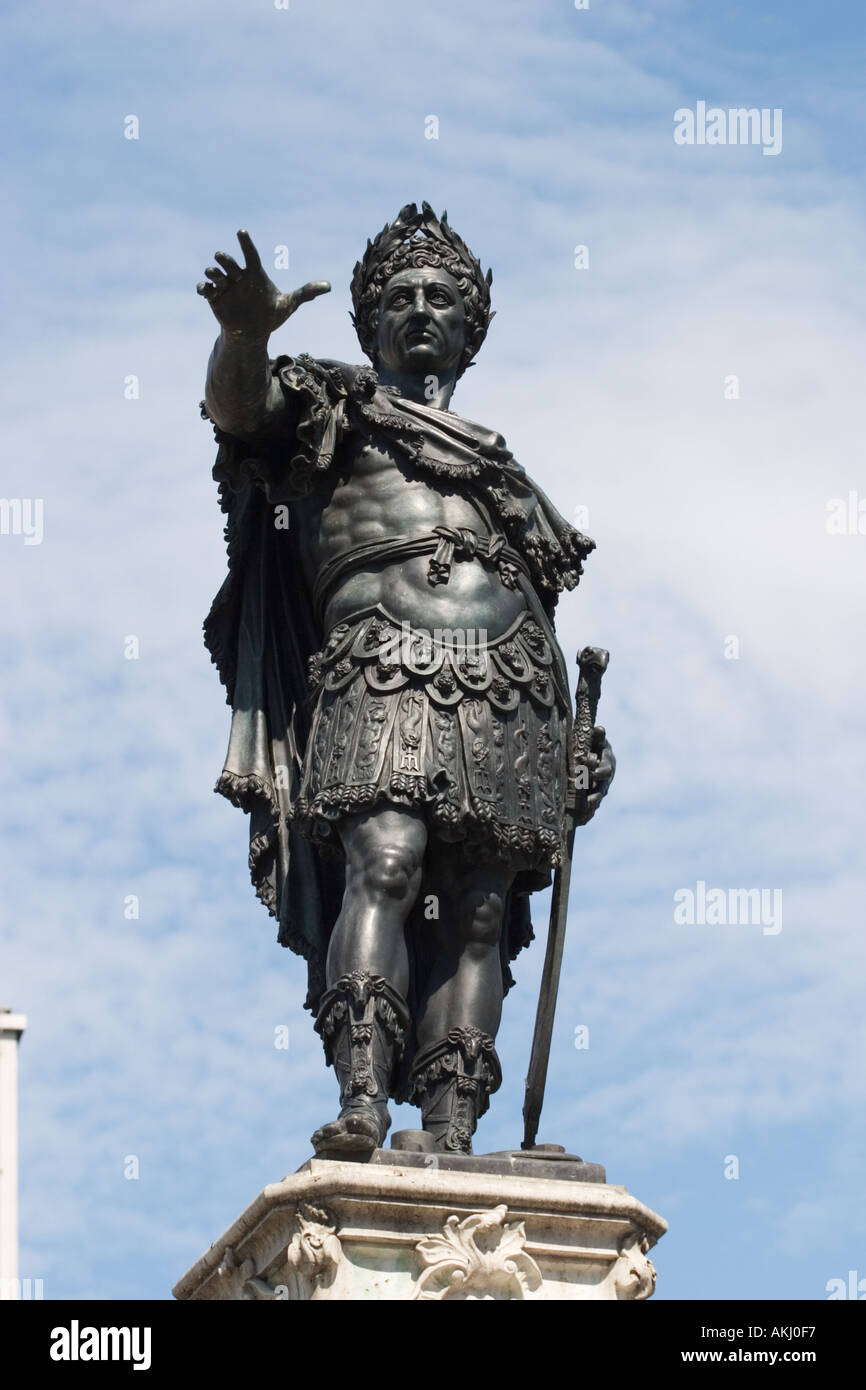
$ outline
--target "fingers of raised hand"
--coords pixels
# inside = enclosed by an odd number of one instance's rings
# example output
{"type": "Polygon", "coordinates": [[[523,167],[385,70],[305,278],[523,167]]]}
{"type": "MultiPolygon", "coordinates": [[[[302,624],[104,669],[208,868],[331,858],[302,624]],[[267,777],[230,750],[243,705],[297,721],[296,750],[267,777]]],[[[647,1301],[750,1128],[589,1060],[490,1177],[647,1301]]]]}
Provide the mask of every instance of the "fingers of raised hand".
{"type": "Polygon", "coordinates": [[[323,294],[330,292],[331,286],[329,282],[325,281],[316,281],[307,283],[298,290],[294,292],[293,298],[297,304],[306,303],[323,294]]]}
{"type": "Polygon", "coordinates": [[[240,229],[237,233],[237,238],[244,256],[245,264],[247,269],[257,269],[261,268],[261,263],[259,254],[248,232],[244,229],[240,229]]]}
{"type": "Polygon", "coordinates": [[[329,282],[323,281],[309,282],[302,287],[287,294],[280,294],[280,310],[284,319],[294,313],[301,304],[311,301],[320,295],[329,292],[331,287],[329,282]]]}
{"type": "Polygon", "coordinates": [[[331,287],[329,282],[322,281],[309,282],[301,288],[288,293],[281,293],[278,300],[280,316],[283,321],[296,311],[299,306],[314,299],[320,295],[329,292],[331,287]]]}
{"type": "MultiPolygon", "coordinates": [[[[210,266],[206,268],[205,273],[211,283],[209,297],[222,293],[228,287],[231,282],[219,267],[215,266],[210,266]]],[[[200,289],[199,293],[206,293],[200,289]]]]}
{"type": "Polygon", "coordinates": [[[234,282],[240,279],[243,273],[242,269],[237,263],[232,256],[222,252],[216,252],[215,259],[229,280],[234,282]]]}

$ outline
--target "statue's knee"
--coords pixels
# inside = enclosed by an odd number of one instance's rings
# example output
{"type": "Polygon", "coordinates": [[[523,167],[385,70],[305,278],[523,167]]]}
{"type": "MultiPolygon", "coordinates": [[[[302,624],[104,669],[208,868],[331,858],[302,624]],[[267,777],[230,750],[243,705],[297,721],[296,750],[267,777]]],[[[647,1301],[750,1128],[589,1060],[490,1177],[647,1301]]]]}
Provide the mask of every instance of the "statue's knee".
{"type": "Polygon", "coordinates": [[[416,891],[421,864],[418,855],[411,850],[395,846],[386,846],[373,851],[366,857],[361,870],[364,890],[370,895],[376,897],[386,897],[402,902],[416,891]]]}
{"type": "Polygon", "coordinates": [[[465,941],[468,949],[487,950],[498,945],[501,929],[504,900],[502,895],[494,891],[474,890],[465,896],[463,905],[465,929],[465,941]]]}

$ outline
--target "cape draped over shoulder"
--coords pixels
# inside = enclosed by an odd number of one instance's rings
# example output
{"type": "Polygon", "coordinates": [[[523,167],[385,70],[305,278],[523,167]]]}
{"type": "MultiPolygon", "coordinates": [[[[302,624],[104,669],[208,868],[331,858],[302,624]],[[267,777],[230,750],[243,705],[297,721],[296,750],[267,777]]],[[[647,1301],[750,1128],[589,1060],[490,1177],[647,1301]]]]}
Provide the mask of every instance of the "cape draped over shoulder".
{"type": "MultiPolygon", "coordinates": [[[[250,815],[249,869],[256,894],[278,922],[278,941],[303,956],[309,968],[306,1007],[316,1010],[322,992],[328,940],[344,894],[344,866],[340,859],[323,857],[320,850],[290,826],[286,815],[302,763],[309,726],[308,661],[324,642],[294,540],[294,502],[311,495],[333,467],[341,439],[351,431],[389,444],[421,472],[454,480],[492,530],[499,530],[524,560],[530,577],[520,575],[520,589],[556,653],[555,677],[569,709],[568,676],[550,621],[561,589],[575,587],[594,542],[569,526],[511,455],[500,435],[446,411],[412,402],[379,385],[373,370],[302,356],[277,358],[271,365],[285,395],[286,421],[281,436],[243,440],[214,428],[219,447],[213,474],[226,518],[228,573],[204,624],[205,642],[225,687],[232,715],[228,752],[215,789],[250,815]]],[[[504,989],[512,983],[508,963],[532,937],[527,894],[545,879],[518,874],[507,904],[502,956],[504,989]]]]}

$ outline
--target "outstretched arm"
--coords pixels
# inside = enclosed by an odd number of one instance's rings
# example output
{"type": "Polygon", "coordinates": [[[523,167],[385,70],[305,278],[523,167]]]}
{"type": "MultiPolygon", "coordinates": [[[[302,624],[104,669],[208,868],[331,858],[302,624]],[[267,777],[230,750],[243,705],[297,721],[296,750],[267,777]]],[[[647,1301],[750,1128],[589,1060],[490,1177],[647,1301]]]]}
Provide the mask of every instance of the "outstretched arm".
{"type": "Polygon", "coordinates": [[[198,293],[208,300],[221,329],[209,361],[205,391],[205,406],[212,420],[223,431],[241,437],[277,431],[286,405],[281,388],[271,373],[268,352],[268,337],[303,304],[331,289],[327,281],[311,282],[290,293],[281,293],[268,276],[248,232],[242,230],[237,233],[245,263],[243,268],[227,253],[216,252],[217,265],[206,268],[207,279],[197,285],[198,293]]]}

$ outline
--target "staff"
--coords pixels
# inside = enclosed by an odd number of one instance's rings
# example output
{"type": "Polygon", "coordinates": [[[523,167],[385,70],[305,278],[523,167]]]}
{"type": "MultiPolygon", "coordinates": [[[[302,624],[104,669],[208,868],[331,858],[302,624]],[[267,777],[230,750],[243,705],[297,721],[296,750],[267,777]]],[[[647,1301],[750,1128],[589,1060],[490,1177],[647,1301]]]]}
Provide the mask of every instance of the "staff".
{"type": "Polygon", "coordinates": [[[561,866],[555,870],[549,929],[529,1067],[525,1085],[523,1150],[532,1149],[535,1145],[544,1095],[566,930],[574,835],[576,826],[589,820],[587,804],[590,788],[590,763],[593,733],[600,694],[601,680],[609,661],[609,653],[602,648],[584,647],[578,655],[579,678],[576,693],[575,718],[568,753],[567,789],[565,811],[565,837],[561,866]]]}

